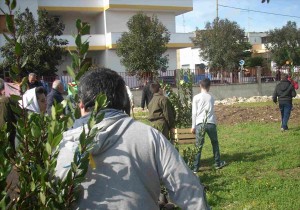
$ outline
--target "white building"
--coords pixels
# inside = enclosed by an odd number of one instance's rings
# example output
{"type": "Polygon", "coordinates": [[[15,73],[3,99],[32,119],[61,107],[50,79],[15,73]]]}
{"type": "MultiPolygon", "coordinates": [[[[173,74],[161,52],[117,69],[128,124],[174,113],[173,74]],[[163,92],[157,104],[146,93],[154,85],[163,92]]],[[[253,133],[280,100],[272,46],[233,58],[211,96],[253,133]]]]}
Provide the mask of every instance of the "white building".
{"type": "MultiPolygon", "coordinates": [[[[18,2],[18,6],[21,12],[28,6],[33,13],[38,9],[44,9],[48,11],[50,15],[60,18],[66,26],[62,38],[69,40],[68,48],[71,50],[75,49],[74,39],[72,35],[76,33],[75,20],[79,19],[90,24],[91,28],[89,37],[90,47],[87,57],[95,64],[113,69],[120,72],[125,72],[125,68],[121,65],[120,60],[115,51],[116,47],[116,42],[120,37],[123,32],[128,31],[126,24],[130,17],[141,11],[150,16],[155,14],[158,18],[167,28],[171,34],[170,40],[166,54],[169,55],[169,70],[177,69],[177,57],[176,50],[178,49],[192,46],[190,38],[194,34],[188,33],[176,33],[175,20],[175,16],[193,10],[193,0],[153,0],[149,1],[145,0],[22,0],[18,2]]],[[[69,55],[60,67],[59,75],[66,70],[66,65],[69,65],[71,61],[69,55]]],[[[0,34],[0,45],[4,44],[4,37],[0,34]]],[[[1,8],[5,8],[4,1],[0,1],[1,8]]],[[[4,18],[2,14],[1,20],[4,18]]]]}
{"type": "MultiPolygon", "coordinates": [[[[205,65],[207,65],[207,61],[203,60],[200,56],[199,48],[187,47],[189,48],[180,49],[178,53],[178,61],[177,68],[184,68],[197,69],[204,64],[205,65]]],[[[255,57],[256,56],[261,56],[265,58],[265,59],[269,59],[270,56],[267,49],[266,49],[265,45],[267,42],[267,33],[263,32],[249,32],[245,33],[245,37],[249,40],[248,41],[252,46],[252,51],[255,57]]]]}

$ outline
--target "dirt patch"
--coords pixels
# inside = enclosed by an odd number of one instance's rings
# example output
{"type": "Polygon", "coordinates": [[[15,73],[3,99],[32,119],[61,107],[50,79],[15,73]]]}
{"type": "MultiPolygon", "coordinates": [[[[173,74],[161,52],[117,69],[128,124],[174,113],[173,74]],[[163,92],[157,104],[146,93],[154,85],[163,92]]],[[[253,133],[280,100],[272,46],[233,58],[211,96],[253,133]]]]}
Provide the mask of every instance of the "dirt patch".
{"type": "MultiPolygon", "coordinates": [[[[237,105],[216,105],[215,107],[215,111],[217,118],[218,125],[219,124],[234,125],[234,124],[246,122],[266,122],[264,123],[273,122],[280,122],[281,120],[280,113],[278,105],[273,104],[275,105],[269,105],[258,107],[244,107],[237,105]]],[[[298,103],[294,104],[289,123],[295,123],[295,122],[299,123],[300,109],[300,104],[298,103]]]]}

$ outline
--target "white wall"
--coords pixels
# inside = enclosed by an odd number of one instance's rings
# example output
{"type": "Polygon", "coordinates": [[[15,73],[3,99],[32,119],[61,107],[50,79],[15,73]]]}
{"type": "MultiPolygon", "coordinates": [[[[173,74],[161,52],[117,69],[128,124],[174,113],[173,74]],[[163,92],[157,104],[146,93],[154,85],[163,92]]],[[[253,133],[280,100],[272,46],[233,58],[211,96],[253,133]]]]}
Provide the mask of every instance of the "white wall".
{"type": "Polygon", "coordinates": [[[179,60],[179,64],[181,68],[184,65],[190,65],[188,66],[192,69],[195,69],[195,65],[197,64],[204,63],[206,66],[207,64],[208,63],[201,58],[200,59],[199,52],[199,48],[193,48],[193,49],[189,47],[189,48],[180,49],[179,52],[179,56],[180,56],[179,60]]]}
{"type": "MultiPolygon", "coordinates": [[[[96,34],[97,28],[99,31],[99,25],[100,25],[97,20],[97,16],[96,15],[92,15],[82,14],[78,12],[67,12],[63,14],[65,15],[56,15],[60,17],[65,26],[64,34],[68,35],[75,34],[77,33],[76,22],[77,19],[81,19],[82,22],[86,22],[90,23],[91,27],[90,30],[90,34],[96,34]]],[[[102,24],[103,26],[103,23],[102,24]]]]}
{"type": "MultiPolygon", "coordinates": [[[[120,11],[108,10],[107,12],[106,10],[107,28],[107,32],[119,32],[128,31],[127,24],[128,20],[134,15],[138,13],[138,11],[120,11]]],[[[171,12],[167,13],[163,13],[157,12],[155,14],[158,18],[167,28],[170,32],[175,32],[176,28],[175,21],[175,14],[171,12]]],[[[153,13],[147,11],[146,15],[151,16],[153,15],[153,13]]]]}
{"type": "Polygon", "coordinates": [[[168,56],[169,60],[168,65],[169,67],[166,69],[171,70],[175,70],[177,67],[177,54],[175,49],[168,49],[165,54],[166,54],[170,55],[168,56]]]}
{"type": "Polygon", "coordinates": [[[164,6],[170,6],[187,7],[192,7],[193,5],[193,0],[150,0],[152,1],[146,0],[130,0],[132,1],[124,0],[109,0],[109,3],[112,4],[124,4],[141,5],[147,5],[164,6]]]}
{"type": "Polygon", "coordinates": [[[247,34],[248,40],[252,45],[255,44],[262,44],[262,37],[264,37],[268,34],[267,33],[261,32],[248,32],[247,34]]]}

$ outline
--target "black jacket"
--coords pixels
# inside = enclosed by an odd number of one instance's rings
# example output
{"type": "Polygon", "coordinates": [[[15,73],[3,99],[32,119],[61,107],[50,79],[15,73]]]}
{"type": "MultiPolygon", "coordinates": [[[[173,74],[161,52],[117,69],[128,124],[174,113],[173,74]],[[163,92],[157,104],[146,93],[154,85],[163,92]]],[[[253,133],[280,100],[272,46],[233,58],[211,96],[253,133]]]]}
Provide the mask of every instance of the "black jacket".
{"type": "Polygon", "coordinates": [[[278,101],[279,101],[279,104],[292,104],[292,98],[296,96],[296,92],[293,86],[290,81],[286,80],[281,80],[276,86],[275,90],[274,91],[273,96],[272,98],[275,103],[278,101]]]}
{"type": "Polygon", "coordinates": [[[150,84],[146,84],[148,85],[144,86],[142,94],[141,107],[143,108],[145,107],[145,103],[148,108],[148,105],[150,102],[153,96],[153,95],[150,89],[150,84]]]}
{"type": "Polygon", "coordinates": [[[50,116],[51,112],[51,108],[54,103],[54,99],[56,102],[57,103],[61,103],[64,99],[62,95],[58,90],[54,89],[53,88],[47,96],[47,112],[50,116]]]}

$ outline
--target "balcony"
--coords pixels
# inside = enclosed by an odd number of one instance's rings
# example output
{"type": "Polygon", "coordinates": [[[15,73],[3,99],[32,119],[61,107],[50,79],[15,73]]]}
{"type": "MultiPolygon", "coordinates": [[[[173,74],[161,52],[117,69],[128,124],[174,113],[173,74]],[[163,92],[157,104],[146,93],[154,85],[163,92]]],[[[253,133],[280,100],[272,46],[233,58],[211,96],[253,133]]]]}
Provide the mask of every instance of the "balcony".
{"type": "Polygon", "coordinates": [[[173,11],[178,15],[193,10],[193,1],[191,0],[175,0],[171,1],[167,0],[150,0],[152,1],[146,0],[133,0],[124,4],[124,0],[108,0],[108,9],[118,9],[131,10],[135,10],[144,11],[142,10],[149,11],[173,11]]]}
{"type": "Polygon", "coordinates": [[[50,12],[71,12],[69,11],[75,12],[73,11],[80,12],[100,12],[104,11],[104,1],[102,0],[87,0],[89,1],[83,0],[38,0],[38,8],[41,9],[45,9],[50,12]]]}
{"type": "MultiPolygon", "coordinates": [[[[104,34],[94,34],[90,35],[86,35],[82,37],[82,41],[84,41],[88,39],[89,43],[89,50],[91,51],[100,50],[104,50],[106,49],[105,36],[104,34]]],[[[75,50],[76,49],[75,38],[71,35],[63,35],[58,38],[69,40],[68,41],[67,49],[71,50],[75,50]]]]}
{"type": "MultiPolygon", "coordinates": [[[[192,33],[171,33],[170,40],[168,44],[167,45],[168,48],[173,48],[177,49],[181,48],[192,47],[193,45],[190,39],[190,37],[192,37],[195,35],[192,33]]],[[[122,33],[108,33],[106,36],[106,45],[108,49],[115,49],[117,40],[121,37],[122,33]]]]}

